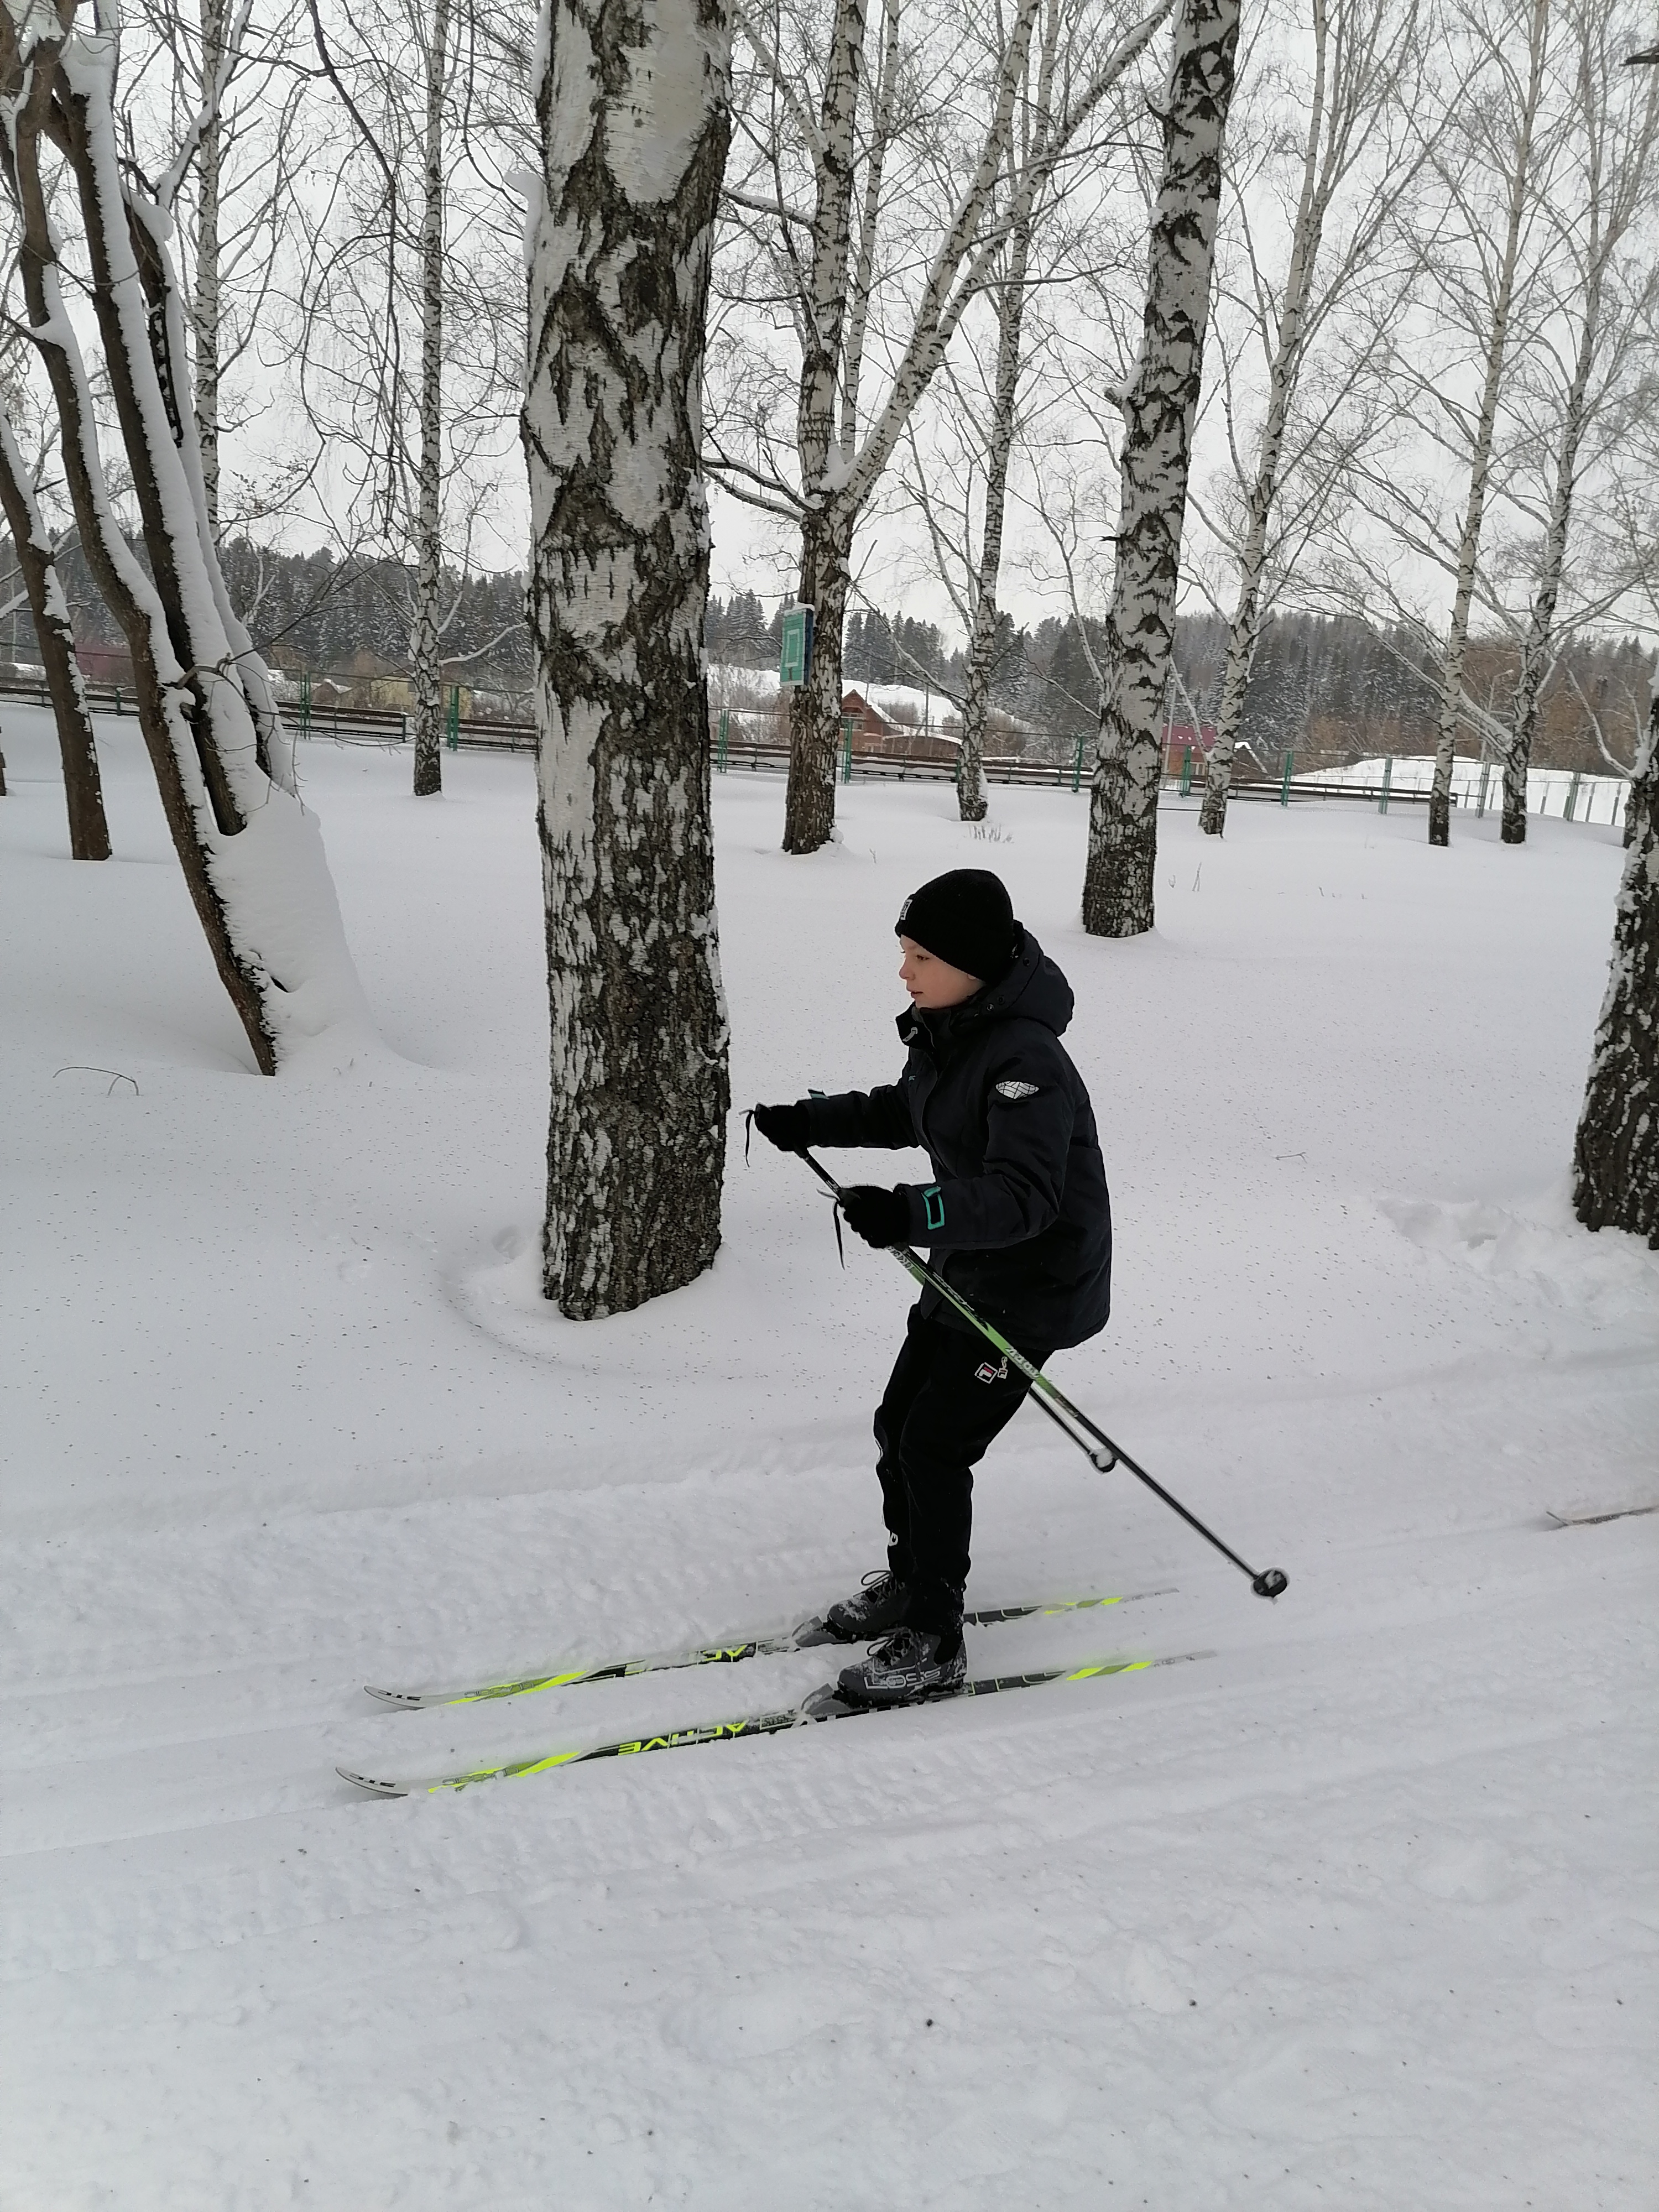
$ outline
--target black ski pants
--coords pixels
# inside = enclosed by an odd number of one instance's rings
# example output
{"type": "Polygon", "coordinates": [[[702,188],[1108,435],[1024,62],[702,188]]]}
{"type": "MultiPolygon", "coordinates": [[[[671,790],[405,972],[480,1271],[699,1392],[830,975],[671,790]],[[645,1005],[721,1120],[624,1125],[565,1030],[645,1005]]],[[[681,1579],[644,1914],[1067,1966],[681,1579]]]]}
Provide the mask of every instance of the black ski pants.
{"type": "MultiPolygon", "coordinates": [[[[902,1348],[873,1421],[891,1571],[911,1591],[908,1625],[938,1633],[959,1626],[969,1565],[973,1468],[1018,1409],[1030,1387],[1028,1378],[986,1340],[911,1310],[902,1348]]],[[[1038,1367],[1051,1347],[1018,1347],[1038,1367]]]]}

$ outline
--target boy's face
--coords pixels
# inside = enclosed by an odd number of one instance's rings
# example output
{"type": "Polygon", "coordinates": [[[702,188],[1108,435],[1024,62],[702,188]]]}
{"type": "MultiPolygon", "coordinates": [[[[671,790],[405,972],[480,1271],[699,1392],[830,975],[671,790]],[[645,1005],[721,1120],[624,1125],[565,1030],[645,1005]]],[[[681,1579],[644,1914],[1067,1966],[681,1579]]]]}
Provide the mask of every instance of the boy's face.
{"type": "Polygon", "coordinates": [[[981,979],[955,968],[909,938],[901,935],[902,960],[899,974],[915,1007],[923,1011],[943,1010],[963,1003],[982,988],[981,979]]]}

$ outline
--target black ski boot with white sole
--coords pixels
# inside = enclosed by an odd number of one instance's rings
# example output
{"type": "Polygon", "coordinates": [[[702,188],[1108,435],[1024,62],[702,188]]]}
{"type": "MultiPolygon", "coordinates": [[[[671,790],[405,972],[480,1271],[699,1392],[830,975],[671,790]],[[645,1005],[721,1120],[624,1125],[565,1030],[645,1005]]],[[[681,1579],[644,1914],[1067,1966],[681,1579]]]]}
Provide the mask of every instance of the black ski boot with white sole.
{"type": "Polygon", "coordinates": [[[830,1607],[823,1618],[823,1624],[836,1640],[848,1643],[868,1640],[884,1634],[903,1620],[910,1594],[907,1585],[887,1569],[866,1577],[859,1593],[830,1607]]]}
{"type": "Polygon", "coordinates": [[[939,1632],[901,1626],[874,1647],[864,1662],[842,1670],[836,1686],[837,1696],[846,1703],[869,1707],[900,1706],[950,1696],[961,1690],[966,1680],[965,1652],[960,1627],[939,1632]]]}

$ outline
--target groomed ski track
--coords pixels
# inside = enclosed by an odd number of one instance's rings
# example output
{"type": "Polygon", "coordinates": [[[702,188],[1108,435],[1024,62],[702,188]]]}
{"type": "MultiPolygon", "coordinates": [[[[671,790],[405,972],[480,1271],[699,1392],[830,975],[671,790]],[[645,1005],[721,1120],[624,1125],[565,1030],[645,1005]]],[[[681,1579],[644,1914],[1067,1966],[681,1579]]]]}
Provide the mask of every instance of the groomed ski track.
{"type": "MultiPolygon", "coordinates": [[[[1104,1648],[1217,1652],[1207,1663],[948,1705],[672,1759],[613,1757],[520,1785],[371,1803],[334,1766],[434,1773],[796,1704],[826,1673],[812,1651],[438,1711],[377,1712],[360,1686],[525,1675],[562,1655],[647,1654],[820,1607],[878,1561],[869,1419],[908,1296],[896,1267],[834,1237],[783,1161],[729,1156],[721,1252],[700,1281],[632,1316],[567,1324],[537,1292],[549,1054],[535,789],[528,761],[447,756],[442,801],[410,799],[407,757],[313,743],[300,757],[381,1039],[257,1079],[201,941],[131,716],[98,725],[115,859],[70,863],[50,719],[9,701],[0,822],[0,2203],[44,2212],[848,2212],[871,2198],[949,2212],[1650,2212],[1659,2202],[1656,1514],[1556,1529],[1547,1509],[1650,1499],[1659,1411],[1659,1254],[1575,1227],[1562,1180],[1605,978],[1618,836],[1535,817],[1519,852],[1459,810],[1449,851],[1425,849],[1420,811],[1241,808],[1216,842],[1176,805],[1160,816],[1157,931],[1131,944],[1086,939],[1077,922],[1087,793],[992,791],[991,844],[952,819],[948,786],[844,789],[834,848],[781,854],[781,780],[716,778],[720,914],[738,1103],[893,1075],[893,917],[905,892],[945,866],[994,865],[1079,994],[1074,1048],[1100,1115],[1118,1231],[1113,1322],[1055,1376],[1217,1529],[1292,1577],[1270,1607],[1158,1506],[1021,1415],[978,1477],[969,1595],[1179,1587],[1119,1623],[1011,1622],[969,1641],[973,1672],[1039,1670],[1104,1648]]],[[[910,1163],[846,1155],[872,1181],[910,1163]]]]}
{"type": "MultiPolygon", "coordinates": [[[[586,1748],[559,1749],[531,1758],[426,1779],[383,1780],[340,1766],[340,1778],[372,1796],[398,1797],[458,1791],[477,1784],[544,1774],[596,1760],[760,1738],[833,1720],[878,1717],[883,1709],[848,1703],[838,1696],[833,1680],[792,1707],[617,1740],[586,1748]]],[[[1152,1657],[1109,1657],[1026,1673],[973,1679],[951,1695],[884,1711],[935,1709],[969,1699],[1066,1682],[1081,1682],[1212,1657],[1214,1654],[1193,1652],[1152,1657]]]]}

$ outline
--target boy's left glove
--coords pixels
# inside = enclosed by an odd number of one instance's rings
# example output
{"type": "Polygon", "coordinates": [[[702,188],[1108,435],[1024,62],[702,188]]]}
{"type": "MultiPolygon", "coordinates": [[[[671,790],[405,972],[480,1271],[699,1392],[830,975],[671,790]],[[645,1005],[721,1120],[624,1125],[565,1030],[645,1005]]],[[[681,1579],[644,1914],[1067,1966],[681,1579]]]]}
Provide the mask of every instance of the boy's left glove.
{"type": "Polygon", "coordinates": [[[909,1225],[909,1206],[903,1189],[867,1186],[852,1186],[842,1192],[839,1203],[844,1218],[854,1232],[873,1248],[883,1249],[907,1243],[909,1225]]]}
{"type": "Polygon", "coordinates": [[[753,1122],[764,1139],[778,1149],[795,1152],[804,1152],[811,1141],[810,1118],[806,1102],[801,1101],[790,1104],[757,1104],[751,1109],[753,1122]]]}

